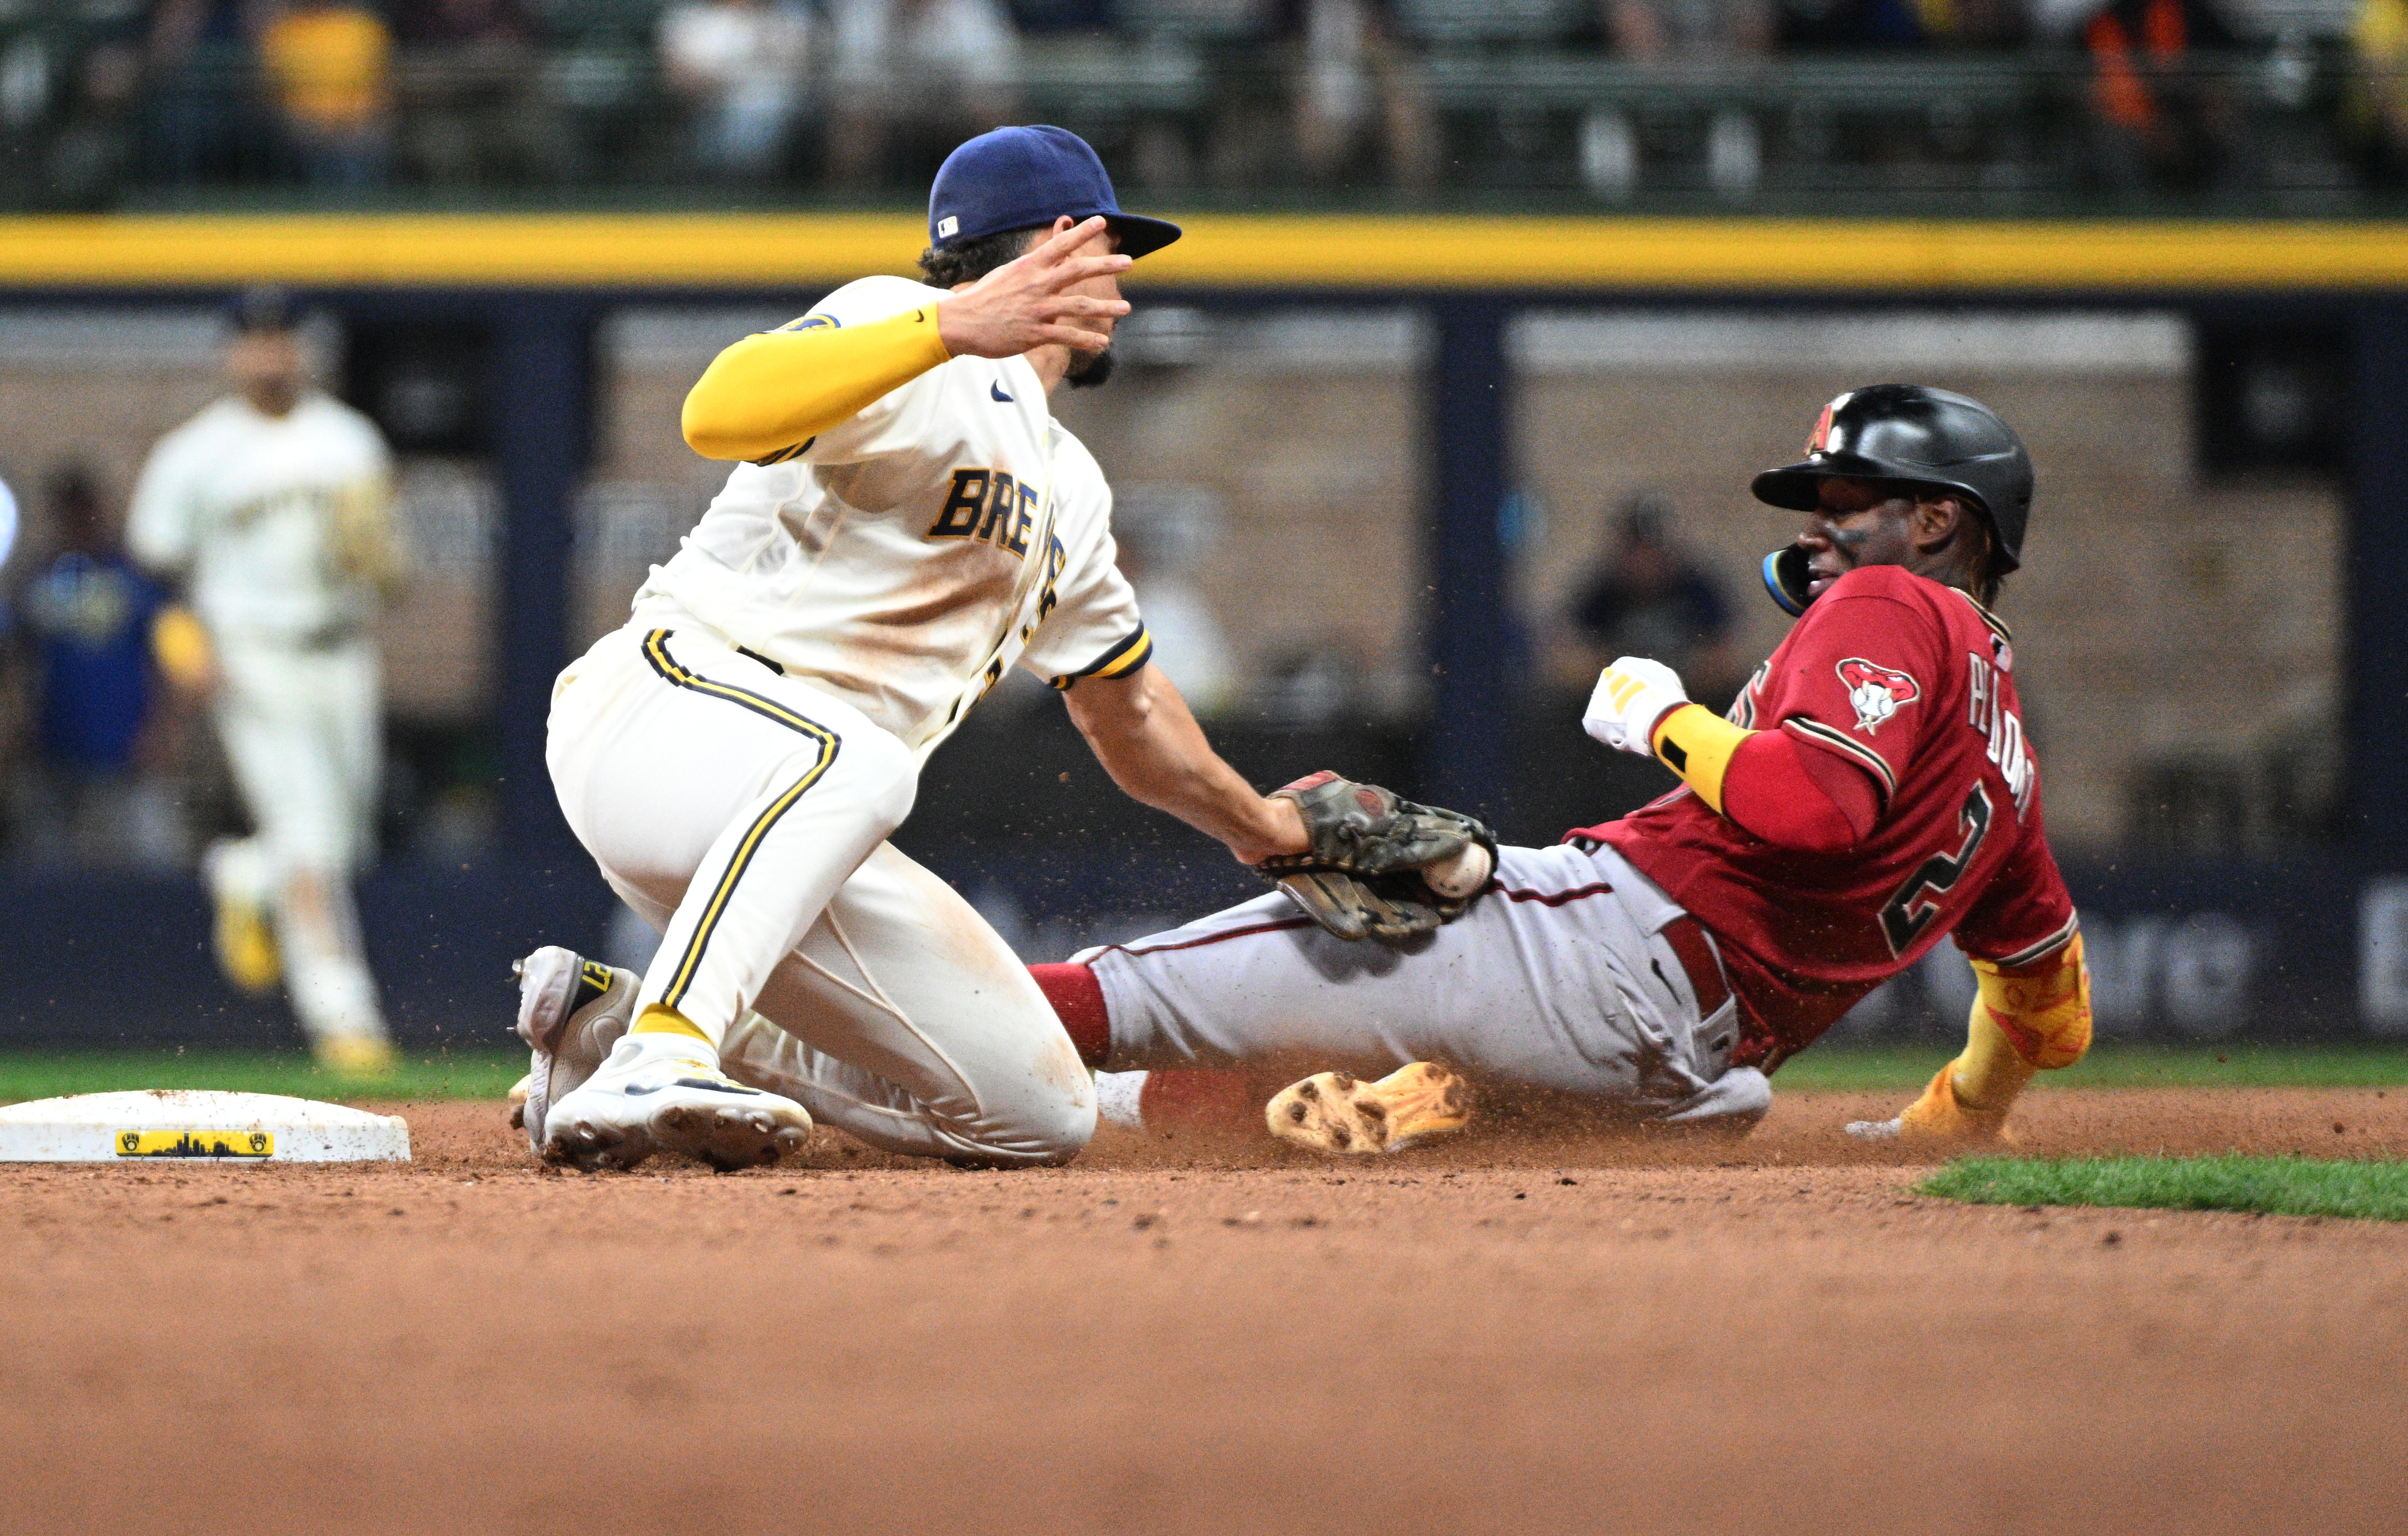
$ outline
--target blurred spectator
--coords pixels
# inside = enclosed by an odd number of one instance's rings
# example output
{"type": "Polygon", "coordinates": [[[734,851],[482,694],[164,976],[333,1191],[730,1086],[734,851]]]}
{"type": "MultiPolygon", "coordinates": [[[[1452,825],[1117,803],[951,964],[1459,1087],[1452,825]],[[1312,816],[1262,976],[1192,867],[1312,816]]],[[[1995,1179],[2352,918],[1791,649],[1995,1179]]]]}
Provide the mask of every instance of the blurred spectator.
{"type": "Polygon", "coordinates": [[[1577,593],[1568,615],[1585,652],[1582,671],[1588,675],[1624,655],[1645,657],[1664,662],[1681,675],[1692,698],[1720,710],[1735,695],[1739,682],[1728,644],[1730,612],[1719,584],[1680,547],[1670,532],[1674,506],[1661,492],[1643,492],[1626,503],[1618,519],[1619,539],[1577,593]]]}
{"type": "Polygon", "coordinates": [[[95,480],[87,467],[69,463],[51,474],[45,488],[48,511],[63,548],[22,594],[22,629],[36,678],[36,779],[26,787],[20,821],[23,854],[37,860],[173,865],[183,857],[181,828],[168,787],[142,774],[163,764],[162,716],[150,659],[150,631],[166,593],[130,561],[107,516],[95,480]]]}
{"type": "Polygon", "coordinates": [[[1376,136],[1383,146],[1388,178],[1398,187],[1422,190],[1435,183],[1439,162],[1438,126],[1415,62],[1398,35],[1391,0],[1287,0],[1287,30],[1298,40],[1300,54],[1295,98],[1296,149],[1309,177],[1325,182],[1343,179],[1366,137],[1376,136]]]}
{"type": "Polygon", "coordinates": [[[889,135],[896,123],[911,123],[942,136],[946,147],[1011,121],[1018,105],[1019,42],[1009,16],[996,0],[831,0],[836,110],[829,150],[831,180],[840,189],[858,189],[882,183],[889,135]]]}
{"type": "MultiPolygon", "coordinates": [[[[1670,60],[1728,61],[1754,57],[1769,51],[1774,35],[1773,14],[1767,0],[1602,0],[1603,17],[1615,51],[1629,59],[1649,62],[1670,60]]],[[[1579,132],[1583,181],[1594,192],[1618,202],[1636,192],[1641,173],[1640,139],[1630,113],[1603,106],[1585,114],[1579,132]]],[[[1742,198],[1754,192],[1763,172],[1762,130],[1752,113],[1734,106],[1714,111],[1706,135],[1707,180],[1725,198],[1742,198]]]]}
{"type": "Polygon", "coordinates": [[[2093,64],[2092,102],[2102,148],[2100,169],[2117,188],[2136,191],[2153,184],[2195,189],[2230,180],[2239,169],[2239,111],[2231,91],[2214,73],[2213,54],[2234,51],[2240,43],[2215,8],[2204,0],[2112,0],[2089,18],[2080,35],[2093,64]]]}
{"type": "Polygon", "coordinates": [[[1049,36],[1084,32],[1096,33],[1110,32],[1115,22],[1116,0],[1009,0],[1008,9],[1014,29],[1024,36],[1049,36]]]}
{"type": "Polygon", "coordinates": [[[810,14],[799,7],[761,0],[693,0],[666,11],[660,25],[659,49],[668,87],[695,105],[695,159],[706,170],[722,175],[751,178],[777,169],[793,122],[803,105],[812,31],[810,14]]]}
{"type": "Polygon", "coordinates": [[[1616,52],[1633,59],[1657,59],[1674,56],[1718,58],[1758,55],[1770,50],[1773,36],[1773,14],[1766,0],[1605,0],[1606,21],[1616,52]]]}
{"type": "Polygon", "coordinates": [[[116,35],[101,36],[75,64],[75,83],[65,118],[50,146],[44,169],[46,201],[57,206],[93,207],[104,206],[135,160],[136,111],[144,86],[144,52],[134,36],[116,35]]]}
{"type": "Polygon", "coordinates": [[[405,156],[437,185],[485,182],[529,169],[545,158],[533,96],[535,28],[517,0],[403,0],[394,12],[394,30],[403,61],[397,75],[405,156]]]}
{"type": "Polygon", "coordinates": [[[153,107],[161,171],[168,180],[180,181],[222,178],[248,168],[257,138],[250,99],[255,44],[267,0],[157,0],[149,38],[150,64],[157,79],[153,107]]]}
{"type": "Polygon", "coordinates": [[[304,178],[314,187],[360,188],[381,183],[388,168],[392,111],[392,36],[376,12],[351,0],[292,0],[260,35],[261,60],[287,139],[298,153],[304,178]]]}
{"type": "Polygon", "coordinates": [[[1780,49],[1835,49],[1859,50],[1921,48],[1928,38],[1921,6],[1914,0],[1783,0],[1775,39],[1780,49]]]}
{"type": "Polygon", "coordinates": [[[2349,33],[2355,65],[2351,108],[2354,128],[2376,175],[2395,181],[2408,172],[2408,0],[2362,0],[2349,33]]]}

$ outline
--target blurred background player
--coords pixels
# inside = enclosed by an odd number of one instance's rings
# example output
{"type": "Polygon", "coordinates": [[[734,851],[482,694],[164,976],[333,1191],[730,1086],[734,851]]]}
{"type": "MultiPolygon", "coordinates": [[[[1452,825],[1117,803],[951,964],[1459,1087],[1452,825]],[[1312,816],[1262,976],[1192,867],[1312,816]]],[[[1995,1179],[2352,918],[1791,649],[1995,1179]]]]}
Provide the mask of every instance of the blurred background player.
{"type": "Polygon", "coordinates": [[[209,697],[221,739],[254,832],[210,846],[204,868],[216,906],[218,956],[231,980],[259,991],[281,979],[319,1060],[338,1071],[367,1073],[387,1069],[394,1058],[364,947],[351,881],[370,854],[381,755],[380,661],[372,632],[380,603],[403,579],[404,559],[392,519],[389,452],[373,423],[311,385],[289,294],[259,288],[235,305],[225,366],[234,390],[161,440],[142,470],[129,516],[128,545],[141,564],[183,587],[191,606],[165,612],[156,630],[161,666],[182,686],[209,697]]]}

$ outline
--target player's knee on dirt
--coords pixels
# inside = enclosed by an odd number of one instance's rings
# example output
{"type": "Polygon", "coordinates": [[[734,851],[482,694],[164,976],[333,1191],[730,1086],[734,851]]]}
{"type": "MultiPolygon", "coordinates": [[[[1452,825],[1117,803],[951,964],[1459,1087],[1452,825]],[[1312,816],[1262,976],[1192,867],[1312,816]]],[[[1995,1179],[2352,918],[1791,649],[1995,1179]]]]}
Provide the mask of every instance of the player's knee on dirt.
{"type": "Polygon", "coordinates": [[[2079,933],[2062,949],[2036,965],[2006,969],[1978,959],[1972,961],[1979,988],[1978,1008],[1985,1011],[2024,1061],[2036,1070],[2058,1070],[2075,1064],[2086,1052],[2092,1038],[2089,978],[2079,933]]]}

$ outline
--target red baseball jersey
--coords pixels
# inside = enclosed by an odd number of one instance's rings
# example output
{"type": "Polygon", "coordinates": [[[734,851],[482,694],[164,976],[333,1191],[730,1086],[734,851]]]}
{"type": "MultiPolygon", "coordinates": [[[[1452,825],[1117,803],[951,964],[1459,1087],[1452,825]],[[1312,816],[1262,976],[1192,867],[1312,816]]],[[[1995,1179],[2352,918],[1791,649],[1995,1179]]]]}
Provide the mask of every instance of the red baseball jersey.
{"type": "Polygon", "coordinates": [[[1881,809],[1870,834],[1838,857],[1784,849],[1756,837],[1683,788],[1623,819],[1570,835],[1608,842],[1713,932],[1746,1016],[1739,1061],[1770,1070],[1815,1039],[1874,986],[1910,965],[1951,932],[1966,953],[2005,964],[2029,963],[2068,944],[2076,927],[2073,905],[2044,837],[2037,766],[2020,720],[2009,630],[1965,593],[1889,565],[1848,572],[1814,602],[1734,703],[1730,718],[1752,730],[1782,729],[1805,747],[1832,754],[1871,779],[1881,809]]]}

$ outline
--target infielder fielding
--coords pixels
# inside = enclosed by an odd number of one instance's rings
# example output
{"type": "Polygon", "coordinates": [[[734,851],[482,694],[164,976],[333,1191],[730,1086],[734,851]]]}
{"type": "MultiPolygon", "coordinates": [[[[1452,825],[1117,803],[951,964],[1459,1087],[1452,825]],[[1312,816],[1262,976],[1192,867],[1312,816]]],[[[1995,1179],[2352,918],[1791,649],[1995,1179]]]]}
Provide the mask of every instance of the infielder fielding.
{"type": "Polygon", "coordinates": [[[404,576],[404,555],[391,518],[391,459],[367,418],[309,386],[290,299],[278,290],[255,290],[237,301],[226,367],[236,390],[159,441],[138,479],[128,516],[128,549],[142,565],[185,585],[190,605],[165,613],[155,633],[163,671],[184,686],[211,695],[217,728],[255,832],[212,845],[204,867],[217,908],[217,954],[231,979],[262,991],[282,980],[319,1060],[337,1071],[385,1071],[393,1060],[350,883],[370,854],[381,760],[380,671],[372,630],[380,602],[404,576]]]}
{"type": "MultiPolygon", "coordinates": [[[[2044,836],[2038,769],[2021,723],[2010,633],[1987,606],[2019,561],[2034,482],[2025,448],[2001,420],[1978,402],[1931,388],[1885,384],[1844,393],[1822,410],[1802,460],[1755,477],[1757,499],[1808,514],[1800,533],[1765,562],[1768,588],[1799,620],[1723,718],[1686,701],[1679,677],[1656,661],[1625,657],[1602,673],[1582,723],[1607,747],[1657,757],[1684,786],[1624,819],[1573,832],[1555,848],[1502,848],[1496,877],[1464,919],[1405,949],[1340,942],[1272,896],[1167,932],[1036,969],[1091,1060],[1107,1070],[1215,1066],[1305,1048],[1357,1063],[1448,1062],[1491,1077],[1588,1095],[1632,1117],[1676,1124],[1751,1125],[1770,1105],[1769,1075],[1871,989],[1952,933],[1980,979],[1966,1048],[1896,1120],[1850,1127],[1859,1136],[1994,1137],[2033,1072],[2072,1064],[2090,1040],[2088,986],[2074,910],[2044,836]]],[[[1417,1063],[1377,1084],[1326,1073],[1285,1089],[1267,1110],[1275,1133],[1327,1151],[1369,1151],[1463,1123],[1462,1090],[1443,1069],[1417,1063]]]]}
{"type": "MultiPolygon", "coordinates": [[[[886,1149],[1002,1164],[1064,1161],[1086,1144],[1096,1116],[1092,1078],[1032,975],[964,899],[885,842],[910,809],[920,765],[1011,665],[1049,677],[1109,773],[1129,793],[1215,836],[1249,863],[1313,847],[1316,804],[1257,794],[1213,753],[1158,667],[1130,590],[1115,567],[1108,487],[1093,457],[1049,415],[1051,391],[1107,377],[1121,271],[1180,235],[1175,225],[1122,212],[1092,149],[1060,128],[997,129],[955,149],[932,187],[925,283],[875,277],[844,286],[793,325],[736,343],[715,360],[686,399],[684,434],[707,457],[743,461],[680,550],[638,593],[630,620],[560,675],[550,722],[549,762],[566,818],[618,893],[665,935],[641,982],[552,948],[522,961],[521,1030],[536,1051],[523,1114],[532,1144],[552,1159],[624,1166],[665,1148],[734,1167],[799,1144],[815,1116],[886,1149]]],[[[1407,815],[1383,824],[1373,861],[1460,854],[1468,839],[1440,818],[1407,815]]]]}

